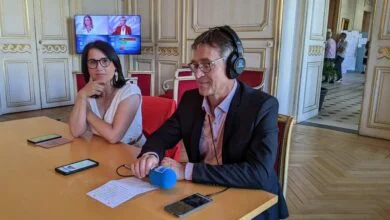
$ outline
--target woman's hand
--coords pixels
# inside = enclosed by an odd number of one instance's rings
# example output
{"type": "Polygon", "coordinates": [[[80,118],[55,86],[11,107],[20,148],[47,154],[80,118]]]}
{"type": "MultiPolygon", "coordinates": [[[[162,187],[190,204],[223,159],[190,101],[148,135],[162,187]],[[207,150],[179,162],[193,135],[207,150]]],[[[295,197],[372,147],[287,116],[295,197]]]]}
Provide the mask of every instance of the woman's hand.
{"type": "Polygon", "coordinates": [[[80,90],[78,94],[84,98],[90,97],[95,95],[99,96],[102,95],[104,89],[105,83],[101,81],[93,81],[91,77],[89,81],[81,90],[80,90]]]}

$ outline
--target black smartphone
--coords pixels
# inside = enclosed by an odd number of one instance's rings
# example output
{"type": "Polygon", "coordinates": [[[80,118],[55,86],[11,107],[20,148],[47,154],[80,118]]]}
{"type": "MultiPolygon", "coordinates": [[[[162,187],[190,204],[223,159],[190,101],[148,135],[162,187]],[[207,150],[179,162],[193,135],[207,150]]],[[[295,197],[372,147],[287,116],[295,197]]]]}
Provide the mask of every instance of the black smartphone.
{"type": "Polygon", "coordinates": [[[55,168],[55,171],[59,173],[64,175],[68,175],[74,173],[90,168],[98,166],[99,164],[98,162],[91,159],[86,159],[72,163],[60,166],[55,168]]]}
{"type": "Polygon", "coordinates": [[[212,202],[212,199],[208,197],[202,195],[198,193],[191,195],[181,200],[168,205],[163,208],[169,213],[177,217],[183,217],[195,211],[200,209],[205,206],[209,203],[212,202]]]}
{"type": "Polygon", "coordinates": [[[61,135],[57,134],[48,134],[46,135],[45,135],[34,137],[27,139],[28,142],[34,144],[40,143],[46,141],[55,139],[63,137],[61,135]]]}

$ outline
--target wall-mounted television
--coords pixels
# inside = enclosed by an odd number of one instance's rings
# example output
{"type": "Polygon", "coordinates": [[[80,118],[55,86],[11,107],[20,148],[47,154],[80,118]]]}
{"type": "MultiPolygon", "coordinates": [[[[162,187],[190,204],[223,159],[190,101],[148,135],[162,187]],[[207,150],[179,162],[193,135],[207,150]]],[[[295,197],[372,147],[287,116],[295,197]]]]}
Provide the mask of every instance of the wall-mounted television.
{"type": "Polygon", "coordinates": [[[76,39],[75,41],[77,53],[82,53],[85,46],[92,41],[101,40],[110,43],[118,54],[140,54],[141,50],[141,19],[139,15],[117,15],[113,16],[93,15],[76,15],[74,20],[75,22],[75,27],[76,39]]]}

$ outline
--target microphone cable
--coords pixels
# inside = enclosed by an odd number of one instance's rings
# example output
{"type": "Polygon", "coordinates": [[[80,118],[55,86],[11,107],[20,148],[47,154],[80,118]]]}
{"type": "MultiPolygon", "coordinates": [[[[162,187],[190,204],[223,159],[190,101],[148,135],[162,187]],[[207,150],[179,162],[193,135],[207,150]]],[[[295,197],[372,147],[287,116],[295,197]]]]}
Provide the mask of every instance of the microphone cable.
{"type": "Polygon", "coordinates": [[[119,166],[116,170],[117,175],[121,176],[122,177],[131,177],[135,175],[131,174],[129,175],[127,174],[122,174],[118,171],[123,167],[127,169],[128,170],[132,170],[126,165],[128,164],[123,164],[119,166]]]}
{"type": "MultiPolygon", "coordinates": [[[[207,117],[208,115],[209,124],[211,133],[212,141],[214,152],[215,157],[217,162],[217,165],[220,165],[217,154],[217,152],[214,139],[213,129],[212,127],[210,115],[208,113],[207,117]]],[[[206,197],[210,197],[210,198],[214,196],[224,192],[228,190],[231,187],[226,187],[221,190],[205,195],[206,197]]]]}
{"type": "Polygon", "coordinates": [[[207,114],[209,122],[210,129],[212,140],[213,145],[214,153],[217,163],[217,165],[220,165],[217,155],[216,147],[215,144],[214,140],[213,129],[211,123],[211,119],[209,114],[207,114]]]}
{"type": "Polygon", "coordinates": [[[225,187],[224,189],[211,193],[210,193],[204,196],[209,197],[210,197],[210,198],[214,196],[224,192],[228,190],[229,189],[231,188],[229,187],[225,187]]]}

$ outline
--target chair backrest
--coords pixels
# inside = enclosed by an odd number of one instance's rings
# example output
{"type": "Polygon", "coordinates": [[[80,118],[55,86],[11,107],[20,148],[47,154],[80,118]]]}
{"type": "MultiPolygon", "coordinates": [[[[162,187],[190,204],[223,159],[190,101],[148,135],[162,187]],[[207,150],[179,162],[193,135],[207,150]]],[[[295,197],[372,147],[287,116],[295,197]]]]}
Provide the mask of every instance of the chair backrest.
{"type": "Polygon", "coordinates": [[[194,76],[194,74],[190,68],[180,68],[176,70],[175,73],[175,78],[184,77],[194,76]]]}
{"type": "Polygon", "coordinates": [[[78,91],[83,88],[86,84],[84,77],[84,75],[82,74],[76,74],[76,81],[77,91],[78,91]]]}
{"type": "Polygon", "coordinates": [[[278,126],[279,130],[278,135],[278,150],[276,159],[274,167],[278,175],[280,184],[281,184],[284,196],[286,197],[287,185],[288,170],[289,162],[289,155],[291,139],[292,129],[294,121],[293,117],[285,115],[279,114],[278,117],[278,126]]]}
{"type": "Polygon", "coordinates": [[[175,78],[174,82],[173,95],[173,100],[174,98],[178,105],[185,91],[197,88],[197,86],[196,81],[194,76],[189,76],[187,77],[181,77],[175,78]]]}
{"type": "Polygon", "coordinates": [[[128,71],[128,77],[137,77],[137,84],[139,87],[141,91],[141,94],[145,96],[154,96],[154,72],[152,71],[128,71]]]}
{"type": "MultiPolygon", "coordinates": [[[[164,124],[166,120],[168,120],[176,110],[176,103],[174,100],[170,99],[153,96],[142,96],[142,118],[143,132],[146,137],[150,136],[150,135],[164,124]]],[[[165,152],[165,156],[170,157],[180,162],[180,146],[178,145],[173,148],[165,152]]]]}
{"type": "Polygon", "coordinates": [[[256,89],[262,89],[262,88],[264,84],[264,72],[260,71],[249,70],[245,70],[239,75],[238,80],[256,89]]]}

